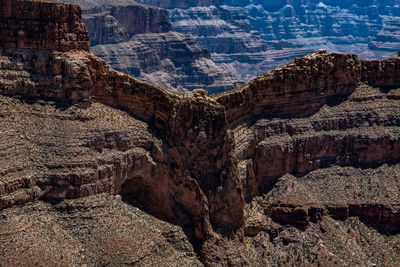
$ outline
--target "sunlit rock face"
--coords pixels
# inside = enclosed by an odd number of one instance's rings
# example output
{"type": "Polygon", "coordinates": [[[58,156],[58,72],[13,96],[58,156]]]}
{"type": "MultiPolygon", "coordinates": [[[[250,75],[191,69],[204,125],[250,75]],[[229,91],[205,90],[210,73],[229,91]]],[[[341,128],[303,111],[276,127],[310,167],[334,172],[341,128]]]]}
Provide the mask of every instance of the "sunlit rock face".
{"type": "Polygon", "coordinates": [[[138,80],[115,70],[90,52],[88,31],[81,19],[81,9],[77,5],[37,0],[0,0],[0,62],[0,266],[105,266],[296,266],[300,265],[343,266],[399,266],[400,216],[400,113],[400,55],[380,61],[361,60],[354,54],[321,51],[299,58],[260,76],[237,90],[209,96],[203,89],[185,95],[174,93],[138,80]]]}
{"type": "Polygon", "coordinates": [[[213,5],[218,6],[220,5],[225,1],[223,0],[175,0],[138,0],[137,2],[148,4],[165,8],[185,8],[199,6],[208,6],[213,5]]]}
{"type": "MultiPolygon", "coordinates": [[[[398,28],[397,18],[400,14],[399,1],[393,0],[384,1],[376,0],[367,1],[355,0],[346,1],[324,0],[279,0],[275,1],[265,0],[226,0],[221,3],[212,3],[208,5],[204,2],[196,6],[192,4],[183,6],[169,2],[167,7],[170,11],[171,20],[175,30],[179,32],[192,34],[196,41],[208,48],[214,61],[221,67],[241,79],[247,81],[264,72],[289,61],[293,58],[302,56],[320,49],[327,49],[332,51],[356,53],[361,57],[367,59],[382,59],[388,57],[399,49],[396,32],[398,28]]],[[[141,2],[164,6],[156,1],[146,0],[141,2]]]]}
{"type": "Polygon", "coordinates": [[[173,31],[173,27],[167,10],[157,7],[142,4],[132,0],[120,0],[116,1],[106,0],[97,1],[89,0],[68,0],[84,9],[82,17],[88,28],[92,50],[96,55],[103,59],[115,69],[155,85],[175,92],[186,93],[195,89],[205,89],[211,94],[233,89],[243,83],[214,63],[209,52],[205,47],[200,45],[190,36],[173,31]]]}

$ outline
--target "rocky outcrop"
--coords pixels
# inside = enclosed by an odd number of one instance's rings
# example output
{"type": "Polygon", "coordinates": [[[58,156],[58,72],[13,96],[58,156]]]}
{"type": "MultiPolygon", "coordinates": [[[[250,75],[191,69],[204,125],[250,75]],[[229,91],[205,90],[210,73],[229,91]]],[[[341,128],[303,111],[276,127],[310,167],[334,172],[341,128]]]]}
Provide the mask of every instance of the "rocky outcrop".
{"type": "MultiPolygon", "coordinates": [[[[34,258],[40,264],[44,256],[54,263],[65,250],[57,240],[68,241],[68,260],[77,264],[157,265],[164,256],[165,264],[196,265],[195,252],[203,264],[210,266],[265,265],[275,261],[284,264],[294,264],[297,259],[283,259],[281,255],[317,255],[314,261],[324,263],[330,259],[343,263],[342,253],[354,253],[351,264],[367,265],[370,261],[395,262],[400,260],[396,254],[399,216],[398,177],[400,157],[399,80],[399,55],[383,61],[364,61],[353,55],[320,51],[263,75],[237,90],[210,97],[205,90],[194,90],[191,94],[181,95],[153,86],[111,69],[106,63],[83,48],[72,46],[64,51],[50,50],[35,44],[62,42],[64,35],[54,35],[50,41],[32,32],[31,46],[20,48],[2,42],[0,52],[0,140],[0,184],[1,234],[0,263],[20,264],[9,248],[18,242],[24,260],[34,258]],[[179,226],[162,223],[131,207],[136,206],[158,218],[179,226]],[[338,246],[344,239],[355,241],[355,246],[338,246]],[[42,250],[44,244],[51,244],[50,256],[42,250]],[[357,257],[358,250],[370,252],[368,257],[357,257]],[[347,229],[360,232],[351,237],[347,229]],[[144,244],[144,250],[139,249],[138,239],[144,244]],[[325,245],[314,254],[321,241],[325,245]],[[154,248],[154,239],[161,245],[154,248]]],[[[29,4],[32,10],[42,10],[45,6],[50,16],[40,16],[40,23],[59,26],[48,8],[61,6],[70,13],[68,17],[78,17],[80,8],[71,4],[57,4],[46,1],[13,1],[10,5],[29,4]]],[[[11,25],[12,18],[4,18],[1,23],[11,25]]],[[[312,259],[303,259],[303,263],[311,263],[312,259]]]]}
{"type": "Polygon", "coordinates": [[[2,1],[2,8],[0,12],[0,34],[1,38],[0,45],[3,47],[36,49],[65,52],[71,50],[80,50],[89,51],[89,40],[86,28],[81,21],[81,11],[78,7],[71,5],[55,4],[48,2],[43,2],[39,5],[35,5],[28,1],[25,2],[21,1],[10,1],[2,1]],[[51,25],[47,21],[55,21],[51,25]],[[43,18],[43,21],[38,20],[38,17],[43,18]],[[47,12],[49,8],[52,12],[47,12]]]}
{"type": "Polygon", "coordinates": [[[307,205],[305,206],[299,203],[275,203],[268,206],[264,212],[269,216],[283,224],[288,224],[303,228],[308,226],[312,223],[316,223],[322,220],[324,216],[329,215],[336,219],[345,220],[351,217],[359,217],[361,221],[370,226],[376,227],[380,230],[387,232],[399,232],[400,214],[398,204],[394,207],[381,204],[351,204],[347,206],[338,206],[326,207],[307,205]]]}
{"type": "Polygon", "coordinates": [[[239,79],[233,77],[219,67],[211,60],[209,52],[197,43],[189,36],[172,31],[172,25],[169,19],[168,11],[160,8],[144,5],[131,0],[117,1],[106,1],[73,0],[69,1],[78,4],[83,8],[83,20],[88,27],[93,53],[107,62],[115,69],[171,91],[183,93],[197,89],[204,89],[211,93],[224,91],[235,88],[242,84],[239,79]]]}
{"type": "MultiPolygon", "coordinates": [[[[189,237],[200,250],[202,243],[212,237],[218,240],[222,237],[242,238],[243,213],[239,207],[243,205],[239,181],[236,174],[235,158],[232,153],[233,139],[227,128],[224,108],[208,98],[206,92],[198,91],[186,96],[174,94],[134,79],[113,70],[102,61],[85,50],[73,50],[62,52],[41,50],[34,47],[28,50],[5,47],[1,47],[1,64],[2,68],[0,88],[1,95],[62,99],[85,106],[92,100],[127,109],[143,122],[133,120],[129,131],[120,128],[115,118],[120,116],[109,108],[89,109],[87,115],[81,114],[74,119],[70,109],[65,112],[56,108],[49,112],[55,115],[48,117],[45,110],[39,107],[38,114],[41,122],[29,115],[20,117],[18,126],[13,123],[13,115],[32,113],[27,106],[14,109],[7,98],[1,101],[5,104],[1,111],[5,132],[4,141],[8,144],[17,138],[22,142],[22,148],[12,152],[6,149],[2,175],[0,205],[2,209],[40,199],[48,200],[78,198],[100,193],[120,194],[129,201],[136,202],[148,212],[176,224],[183,226],[189,237]],[[47,142],[48,146],[31,151],[30,174],[15,177],[24,163],[16,159],[25,153],[23,140],[13,134],[13,125],[19,129],[24,129],[22,134],[36,144],[47,142]],[[58,142],[81,144],[66,153],[59,151],[58,142]],[[42,124],[42,133],[35,134],[34,126],[29,121],[42,124]],[[85,131],[80,128],[80,124],[85,121],[91,121],[85,131]],[[141,136],[149,131],[148,127],[157,133],[141,136]],[[111,126],[98,130],[96,125],[107,125],[111,126]],[[77,153],[73,161],[67,160],[71,155],[77,153]],[[98,115],[103,112],[109,113],[111,117],[98,115]],[[86,153],[91,150],[97,155],[90,156],[86,153]],[[62,118],[72,122],[65,125],[62,118]],[[47,138],[52,131],[55,138],[47,138]]],[[[30,2],[30,5],[40,8],[43,2],[30,2]]],[[[73,11],[80,11],[77,6],[67,5],[73,11]]]]}
{"type": "Polygon", "coordinates": [[[366,112],[361,116],[362,111],[355,106],[345,114],[336,110],[320,111],[325,104],[336,105],[349,98],[341,108],[347,107],[360,102],[366,106],[375,104],[380,100],[383,106],[389,106],[393,98],[389,95],[384,95],[359,82],[368,82],[371,86],[385,88],[394,88],[399,82],[394,74],[398,71],[399,57],[394,57],[384,61],[361,61],[354,55],[329,53],[322,51],[303,58],[293,60],[290,64],[272,71],[254,80],[247,85],[237,90],[217,97],[217,101],[225,106],[229,123],[238,129],[237,139],[241,140],[244,133],[241,125],[245,124],[261,115],[267,118],[281,118],[276,120],[259,119],[252,123],[256,130],[244,142],[238,141],[241,145],[237,149],[237,157],[244,162],[247,196],[251,197],[268,189],[278,178],[287,173],[302,175],[314,170],[335,164],[340,165],[369,165],[382,162],[396,162],[398,158],[398,147],[397,138],[393,139],[392,134],[397,135],[396,130],[390,134],[378,134],[364,130],[364,135],[357,134],[357,130],[365,124],[383,127],[392,127],[396,117],[383,111],[378,115],[366,112]],[[298,117],[309,117],[308,120],[291,121],[283,119],[285,116],[298,117]],[[290,138],[283,142],[285,134],[289,134],[290,138]],[[386,116],[391,116],[391,121],[385,120],[386,116]],[[326,119],[329,113],[330,120],[326,119]],[[363,119],[357,119],[359,115],[363,119]],[[389,153],[377,152],[384,151],[389,153]]]}
{"type": "Polygon", "coordinates": [[[301,115],[309,114],[317,110],[331,98],[340,95],[347,95],[353,92],[356,87],[357,83],[361,81],[361,63],[355,55],[343,54],[330,54],[325,51],[318,52],[300,59],[296,59],[287,65],[276,69],[261,76],[238,90],[220,96],[217,101],[226,107],[228,120],[234,125],[241,121],[260,114],[273,115],[301,115]]]}
{"type": "Polygon", "coordinates": [[[116,1],[111,1],[105,0],[101,1],[79,0],[72,0],[68,2],[80,5],[84,11],[83,22],[88,26],[91,45],[93,46],[100,44],[117,43],[130,40],[135,34],[150,33],[161,33],[173,31],[172,25],[169,19],[168,11],[163,9],[142,5],[132,0],[116,1]]]}

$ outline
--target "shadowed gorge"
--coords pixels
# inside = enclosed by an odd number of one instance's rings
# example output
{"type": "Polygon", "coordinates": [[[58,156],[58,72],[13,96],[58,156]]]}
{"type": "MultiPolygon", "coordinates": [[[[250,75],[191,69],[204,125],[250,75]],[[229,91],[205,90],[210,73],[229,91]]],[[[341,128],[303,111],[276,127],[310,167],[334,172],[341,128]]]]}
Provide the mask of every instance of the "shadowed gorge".
{"type": "Polygon", "coordinates": [[[64,265],[225,266],[308,265],[313,263],[337,265],[366,265],[378,263],[395,267],[399,262],[400,186],[400,59],[399,55],[380,61],[363,61],[355,55],[320,51],[277,68],[232,91],[210,96],[203,89],[184,95],[170,92],[116,71],[90,52],[88,32],[81,20],[81,10],[77,5],[43,1],[22,1],[0,0],[0,49],[0,238],[0,265],[64,265]]]}

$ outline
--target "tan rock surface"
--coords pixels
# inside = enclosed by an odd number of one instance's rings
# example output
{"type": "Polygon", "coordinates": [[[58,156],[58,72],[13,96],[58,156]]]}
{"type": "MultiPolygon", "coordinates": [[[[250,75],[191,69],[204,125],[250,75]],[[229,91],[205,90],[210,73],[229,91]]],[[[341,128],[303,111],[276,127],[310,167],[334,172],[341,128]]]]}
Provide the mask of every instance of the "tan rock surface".
{"type": "Polygon", "coordinates": [[[145,5],[132,0],[120,0],[116,1],[108,0],[69,0],[69,2],[79,5],[83,10],[83,21],[88,28],[93,53],[107,62],[112,68],[155,85],[160,86],[170,91],[181,93],[187,93],[196,89],[204,89],[210,93],[214,93],[233,89],[243,83],[216,65],[210,57],[210,52],[194,40],[189,34],[174,32],[167,10],[153,6],[145,5]]]}
{"type": "MultiPolygon", "coordinates": [[[[175,94],[140,81],[113,70],[84,47],[65,46],[66,51],[58,48],[65,35],[42,35],[31,29],[28,45],[16,48],[13,42],[0,42],[0,221],[0,265],[38,265],[58,261],[67,265],[198,265],[193,253],[207,266],[281,265],[286,264],[370,265],[380,262],[388,266],[397,266],[399,262],[399,139],[399,56],[378,62],[361,61],[354,55],[320,52],[292,62],[260,77],[238,90],[211,97],[201,89],[186,95],[175,94]],[[135,206],[154,216],[177,226],[156,220],[131,206],[135,206]],[[107,195],[121,195],[122,201],[107,195]],[[10,247],[19,247],[14,253],[10,247]]],[[[68,17],[79,18],[80,9],[74,5],[54,4],[48,1],[0,1],[8,5],[30,5],[30,9],[39,10],[48,6],[70,12],[68,17]]],[[[41,23],[64,28],[51,15],[52,8],[46,8],[50,15],[41,17],[41,23]]],[[[13,18],[5,16],[0,19],[1,25],[12,25],[13,18]]],[[[80,39],[86,43],[87,34],[80,39]]]]}

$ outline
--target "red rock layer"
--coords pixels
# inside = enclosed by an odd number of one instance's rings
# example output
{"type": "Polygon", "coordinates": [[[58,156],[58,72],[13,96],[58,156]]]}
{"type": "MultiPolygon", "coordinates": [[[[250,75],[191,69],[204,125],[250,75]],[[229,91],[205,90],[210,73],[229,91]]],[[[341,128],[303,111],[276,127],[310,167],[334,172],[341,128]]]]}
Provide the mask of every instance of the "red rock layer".
{"type": "Polygon", "coordinates": [[[1,2],[0,17],[0,46],[12,48],[25,48],[64,52],[72,50],[79,50],[90,51],[89,40],[86,27],[81,21],[81,10],[77,5],[56,3],[49,1],[35,1],[5,0],[1,2]]]}
{"type": "Polygon", "coordinates": [[[308,226],[311,222],[316,223],[322,220],[324,216],[331,216],[336,219],[345,220],[351,217],[357,217],[366,224],[377,228],[382,231],[395,233],[400,231],[400,209],[399,205],[392,206],[381,204],[351,204],[344,206],[331,206],[325,207],[318,205],[314,206],[310,205],[304,205],[300,203],[274,203],[266,208],[264,212],[279,222],[285,224],[289,224],[303,228],[308,226]]]}
{"type": "Polygon", "coordinates": [[[293,116],[302,116],[313,113],[325,104],[340,96],[346,96],[351,94],[359,82],[367,82],[370,86],[388,87],[392,88],[398,86],[400,79],[398,74],[400,67],[400,57],[396,56],[383,61],[362,61],[355,55],[339,53],[329,53],[323,50],[314,54],[294,60],[287,65],[275,69],[255,79],[248,84],[234,91],[217,96],[216,100],[226,108],[229,123],[235,125],[259,114],[274,116],[288,115],[293,116]]]}
{"type": "MultiPolygon", "coordinates": [[[[144,184],[154,185],[146,195],[137,195],[138,200],[150,212],[177,224],[185,226],[193,237],[203,241],[215,231],[225,235],[241,235],[243,220],[242,208],[234,209],[243,206],[239,181],[236,174],[235,158],[232,153],[233,139],[226,127],[224,108],[215,102],[210,100],[204,91],[196,91],[192,94],[184,96],[175,94],[139,81],[121,73],[114,71],[101,60],[85,50],[45,51],[32,47],[28,51],[3,42],[0,47],[2,72],[0,76],[0,93],[4,95],[61,99],[86,105],[93,99],[109,105],[127,109],[137,117],[149,123],[150,127],[155,127],[165,142],[165,151],[155,156],[160,163],[155,168],[150,166],[142,173],[135,175],[135,158],[128,157],[123,167],[116,163],[117,168],[129,168],[121,170],[122,176],[110,170],[105,170],[94,175],[93,179],[111,178],[113,186],[105,184],[91,188],[82,185],[91,184],[92,180],[71,177],[62,182],[62,187],[56,176],[41,184],[47,193],[43,194],[37,192],[15,201],[2,200],[2,208],[40,198],[77,198],[102,192],[132,194],[136,192],[134,187],[125,192],[120,187],[124,184],[130,188],[128,180],[140,176],[144,184]]],[[[80,11],[79,7],[72,5],[55,4],[48,2],[11,2],[3,0],[15,12],[15,8],[25,8],[21,3],[29,3],[32,9],[41,9],[45,4],[56,10],[60,8],[75,10],[76,20],[80,11]]],[[[34,35],[38,43],[48,40],[58,43],[57,36],[34,35]]],[[[57,20],[44,16],[39,21],[45,25],[57,25],[57,20]]],[[[94,142],[93,147],[99,150],[107,147],[107,142],[94,142]]],[[[13,192],[13,185],[5,185],[4,195],[13,192]]],[[[13,22],[9,17],[5,16],[7,23],[13,22]]],[[[36,186],[37,182],[29,182],[30,186],[36,186]]],[[[87,33],[83,39],[87,39],[87,33]]]]}
{"type": "MultiPolygon", "coordinates": [[[[383,93],[359,82],[365,82],[383,89],[400,87],[400,56],[379,62],[360,61],[355,55],[321,52],[307,56],[259,77],[241,89],[210,98],[204,90],[196,90],[190,95],[178,95],[139,81],[115,71],[88,51],[87,32],[79,20],[81,11],[78,6],[39,1],[18,1],[0,0],[3,8],[0,19],[6,41],[0,41],[0,95],[28,98],[49,98],[60,101],[77,103],[86,107],[87,115],[67,109],[32,106],[26,103],[16,103],[5,97],[0,110],[6,153],[0,154],[6,164],[1,166],[0,205],[2,209],[41,199],[79,198],[100,193],[120,194],[137,202],[148,212],[183,227],[192,239],[199,241],[204,262],[209,265],[220,262],[240,264],[241,260],[229,259],[227,243],[221,243],[221,237],[232,238],[242,245],[244,226],[244,199],[265,194],[285,172],[300,176],[335,165],[346,166],[369,166],[400,162],[400,120],[398,116],[399,98],[396,90],[383,93]],[[132,116],[118,114],[117,110],[94,102],[129,111],[132,116]],[[131,122],[128,131],[118,120],[131,122]],[[54,29],[40,34],[41,27],[54,29]],[[35,115],[44,118],[45,122],[35,119],[35,115]],[[10,150],[10,144],[15,144],[17,149],[10,150]],[[37,30],[27,25],[38,25],[37,30]],[[14,35],[21,30],[25,35],[14,35]],[[30,152],[38,156],[31,159],[30,152]],[[31,165],[27,167],[25,161],[29,160],[31,165]]],[[[309,206],[290,201],[265,208],[267,214],[278,221],[304,226],[328,214],[339,217],[330,205],[309,206]]],[[[356,206],[342,205],[344,216],[359,216],[369,224],[397,232],[398,213],[384,205],[362,202],[356,206]]]]}

